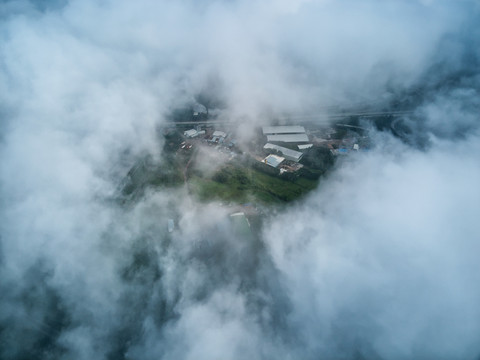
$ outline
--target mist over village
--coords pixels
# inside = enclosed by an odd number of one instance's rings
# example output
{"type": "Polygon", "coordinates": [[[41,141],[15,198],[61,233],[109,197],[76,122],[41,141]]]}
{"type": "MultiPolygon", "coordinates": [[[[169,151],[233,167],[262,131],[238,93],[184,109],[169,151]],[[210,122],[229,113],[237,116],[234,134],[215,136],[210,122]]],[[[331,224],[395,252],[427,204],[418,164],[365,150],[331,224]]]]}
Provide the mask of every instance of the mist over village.
{"type": "Polygon", "coordinates": [[[480,3],[475,0],[448,1],[444,0],[137,0],[3,0],[0,9],[0,360],[35,359],[326,359],[331,360],[480,359],[480,3]]]}

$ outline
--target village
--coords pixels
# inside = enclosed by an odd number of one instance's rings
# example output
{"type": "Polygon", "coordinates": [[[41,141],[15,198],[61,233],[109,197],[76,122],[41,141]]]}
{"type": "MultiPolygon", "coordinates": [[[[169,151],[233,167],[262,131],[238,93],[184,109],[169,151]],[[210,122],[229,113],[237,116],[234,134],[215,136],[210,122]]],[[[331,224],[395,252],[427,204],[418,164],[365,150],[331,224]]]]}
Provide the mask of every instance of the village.
{"type": "MultiPolygon", "coordinates": [[[[119,199],[124,204],[132,203],[156,188],[168,189],[179,192],[179,196],[187,196],[202,203],[216,202],[220,205],[228,208],[228,213],[245,229],[256,225],[266,213],[275,212],[278,207],[290,202],[301,200],[307,193],[317,188],[319,182],[337,162],[364,151],[368,151],[371,145],[367,130],[350,124],[299,123],[271,121],[269,125],[254,127],[247,141],[234,124],[224,121],[220,121],[207,114],[204,107],[199,106],[182,121],[173,121],[165,125],[160,133],[163,146],[161,160],[155,160],[150,155],[140,159],[130,170],[119,187],[120,193],[119,199]]],[[[166,227],[169,233],[177,228],[180,215],[172,211],[166,227]]]]}
{"type": "MultiPolygon", "coordinates": [[[[361,132],[334,126],[307,129],[303,126],[297,125],[264,126],[259,129],[256,137],[246,146],[238,147],[234,132],[220,130],[216,128],[198,125],[200,126],[183,131],[184,140],[179,144],[178,151],[189,152],[196,146],[208,145],[218,151],[229,155],[231,159],[240,154],[245,155],[258,162],[255,166],[269,173],[280,176],[287,173],[296,173],[312,161],[306,161],[306,164],[302,164],[302,159],[315,156],[319,149],[325,154],[326,149],[331,157],[344,156],[355,152],[368,150],[369,143],[368,137],[361,132]]],[[[311,169],[312,165],[306,167],[311,169]]]]}
{"type": "Polygon", "coordinates": [[[370,143],[367,133],[364,129],[347,125],[271,125],[254,128],[254,135],[247,141],[238,136],[236,128],[220,122],[199,121],[191,123],[175,123],[163,129],[163,161],[154,161],[148,157],[140,160],[129,172],[121,185],[122,199],[130,199],[140,196],[145,189],[158,186],[175,188],[183,185],[189,194],[201,201],[217,200],[226,203],[258,203],[266,205],[294,201],[315,188],[321,177],[325,175],[338,159],[369,149],[370,143]]]}
{"type": "MultiPolygon", "coordinates": [[[[221,124],[212,125],[207,123],[185,128],[183,124],[164,130],[165,152],[171,154],[172,164],[181,164],[183,182],[188,193],[201,201],[218,201],[229,208],[229,212],[236,215],[237,221],[256,224],[258,216],[279,204],[297,200],[310,191],[316,188],[321,177],[326,174],[338,158],[344,158],[355,153],[368,150],[369,140],[364,130],[338,126],[270,125],[256,128],[254,137],[247,143],[239,141],[235,129],[221,124]]],[[[170,232],[174,229],[174,220],[170,218],[168,227],[170,232]]]]}

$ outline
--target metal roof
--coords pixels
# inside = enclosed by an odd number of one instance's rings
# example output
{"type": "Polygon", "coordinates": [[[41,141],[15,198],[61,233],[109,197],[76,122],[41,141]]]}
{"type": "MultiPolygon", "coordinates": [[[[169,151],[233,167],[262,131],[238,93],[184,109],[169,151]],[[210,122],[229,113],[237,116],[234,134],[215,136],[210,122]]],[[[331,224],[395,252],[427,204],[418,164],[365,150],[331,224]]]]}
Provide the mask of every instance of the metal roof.
{"type": "Polygon", "coordinates": [[[305,128],[302,126],[264,126],[266,127],[262,127],[263,133],[264,135],[275,134],[290,134],[305,133],[305,128]]]}
{"type": "Polygon", "coordinates": [[[219,130],[215,131],[214,132],[212,135],[212,136],[217,137],[226,137],[226,133],[222,131],[217,131],[219,130]]]}
{"type": "Polygon", "coordinates": [[[299,161],[303,155],[303,153],[296,151],[280,146],[268,143],[264,146],[264,149],[272,149],[276,150],[280,152],[288,159],[294,161],[299,161]]]}
{"type": "Polygon", "coordinates": [[[197,134],[197,130],[193,129],[189,129],[191,130],[184,131],[184,136],[191,137],[192,137],[197,134]]]}
{"type": "Polygon", "coordinates": [[[298,148],[301,150],[309,149],[309,148],[313,147],[313,144],[307,144],[303,145],[298,145],[298,148]]]}
{"type": "Polygon", "coordinates": [[[308,142],[309,140],[307,135],[305,134],[288,134],[284,135],[267,135],[267,141],[270,142],[288,142],[293,143],[308,142]]]}
{"type": "Polygon", "coordinates": [[[286,158],[275,155],[269,155],[262,161],[268,165],[269,165],[275,168],[279,166],[285,159],[286,158]]]}

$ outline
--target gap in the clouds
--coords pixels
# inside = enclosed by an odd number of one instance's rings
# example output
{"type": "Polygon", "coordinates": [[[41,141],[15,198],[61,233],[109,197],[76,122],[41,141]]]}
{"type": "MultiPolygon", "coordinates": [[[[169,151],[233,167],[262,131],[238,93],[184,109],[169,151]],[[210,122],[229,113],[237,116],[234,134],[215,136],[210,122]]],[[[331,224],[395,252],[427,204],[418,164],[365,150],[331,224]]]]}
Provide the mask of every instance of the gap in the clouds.
{"type": "Polygon", "coordinates": [[[341,158],[356,153],[369,150],[372,145],[366,128],[352,123],[358,116],[343,115],[337,124],[330,125],[325,123],[303,122],[299,125],[292,121],[278,120],[273,122],[274,126],[255,127],[247,140],[232,122],[219,120],[205,113],[192,111],[189,121],[173,121],[164,126],[159,133],[160,141],[164,146],[158,159],[148,155],[139,159],[130,170],[119,186],[120,202],[129,203],[143,197],[146,189],[184,189],[187,195],[202,203],[206,203],[214,201],[233,206],[241,204],[258,204],[262,206],[280,205],[299,200],[318,186],[319,181],[333,168],[337,158],[341,158]]]}
{"type": "MultiPolygon", "coordinates": [[[[465,66],[452,70],[449,62],[440,56],[438,61],[428,68],[417,82],[404,87],[398,85],[393,80],[386,83],[384,94],[376,100],[358,98],[350,103],[324,105],[316,109],[304,108],[305,113],[270,113],[262,119],[246,121],[246,125],[229,114],[228,102],[222,95],[227,87],[218,79],[210,80],[191,102],[177,104],[166,117],[158,132],[159,143],[163,144],[159,157],[147,155],[137,160],[119,186],[120,201],[126,203],[134,202],[142,197],[146,189],[185,189],[187,195],[202,203],[217,201],[226,205],[255,204],[268,207],[287,204],[303,199],[308,193],[316,188],[323,177],[334,168],[337,159],[374,148],[368,132],[373,129],[392,134],[408,145],[425,150],[430,146],[431,136],[442,138],[466,136],[472,127],[476,126],[475,108],[478,104],[475,87],[477,79],[475,70],[475,57],[468,53],[463,60],[465,66]],[[279,134],[266,134],[260,125],[302,127],[305,131],[303,140],[284,142],[274,138],[279,134]],[[463,111],[463,117],[452,124],[450,116],[463,111]],[[279,147],[300,155],[295,159],[281,151],[279,147]],[[270,167],[269,155],[275,163],[280,156],[282,163],[270,167]],[[470,108],[466,109],[464,104],[469,104],[470,108]]],[[[450,48],[452,40],[447,39],[442,42],[441,48],[450,48]]]]}

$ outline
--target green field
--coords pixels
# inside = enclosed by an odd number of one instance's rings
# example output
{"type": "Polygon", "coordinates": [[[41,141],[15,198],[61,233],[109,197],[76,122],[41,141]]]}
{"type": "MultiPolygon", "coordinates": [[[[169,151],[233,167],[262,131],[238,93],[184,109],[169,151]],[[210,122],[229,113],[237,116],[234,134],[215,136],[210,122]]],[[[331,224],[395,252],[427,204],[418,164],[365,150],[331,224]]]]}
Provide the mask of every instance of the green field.
{"type": "Polygon", "coordinates": [[[196,174],[192,174],[189,178],[189,191],[202,201],[219,200],[229,202],[234,202],[243,203],[247,202],[278,203],[288,202],[297,199],[317,186],[318,181],[304,178],[299,178],[293,181],[285,180],[278,176],[270,175],[253,168],[237,164],[227,164],[220,169],[210,178],[205,178],[196,174]]]}
{"type": "Polygon", "coordinates": [[[177,188],[185,185],[185,177],[187,181],[187,189],[191,195],[204,202],[215,200],[232,203],[248,203],[279,204],[296,200],[317,187],[319,176],[323,173],[316,170],[299,171],[297,176],[290,174],[291,180],[286,177],[267,173],[269,169],[257,168],[255,161],[240,157],[225,163],[216,169],[214,164],[217,160],[213,158],[205,162],[206,153],[202,154],[202,166],[196,166],[199,157],[197,149],[193,150],[185,152],[165,152],[163,159],[159,162],[155,162],[148,158],[139,160],[126,177],[122,191],[122,196],[131,200],[141,197],[146,188],[177,188]],[[204,163],[213,164],[213,168],[209,170],[204,167],[204,163]]]}

